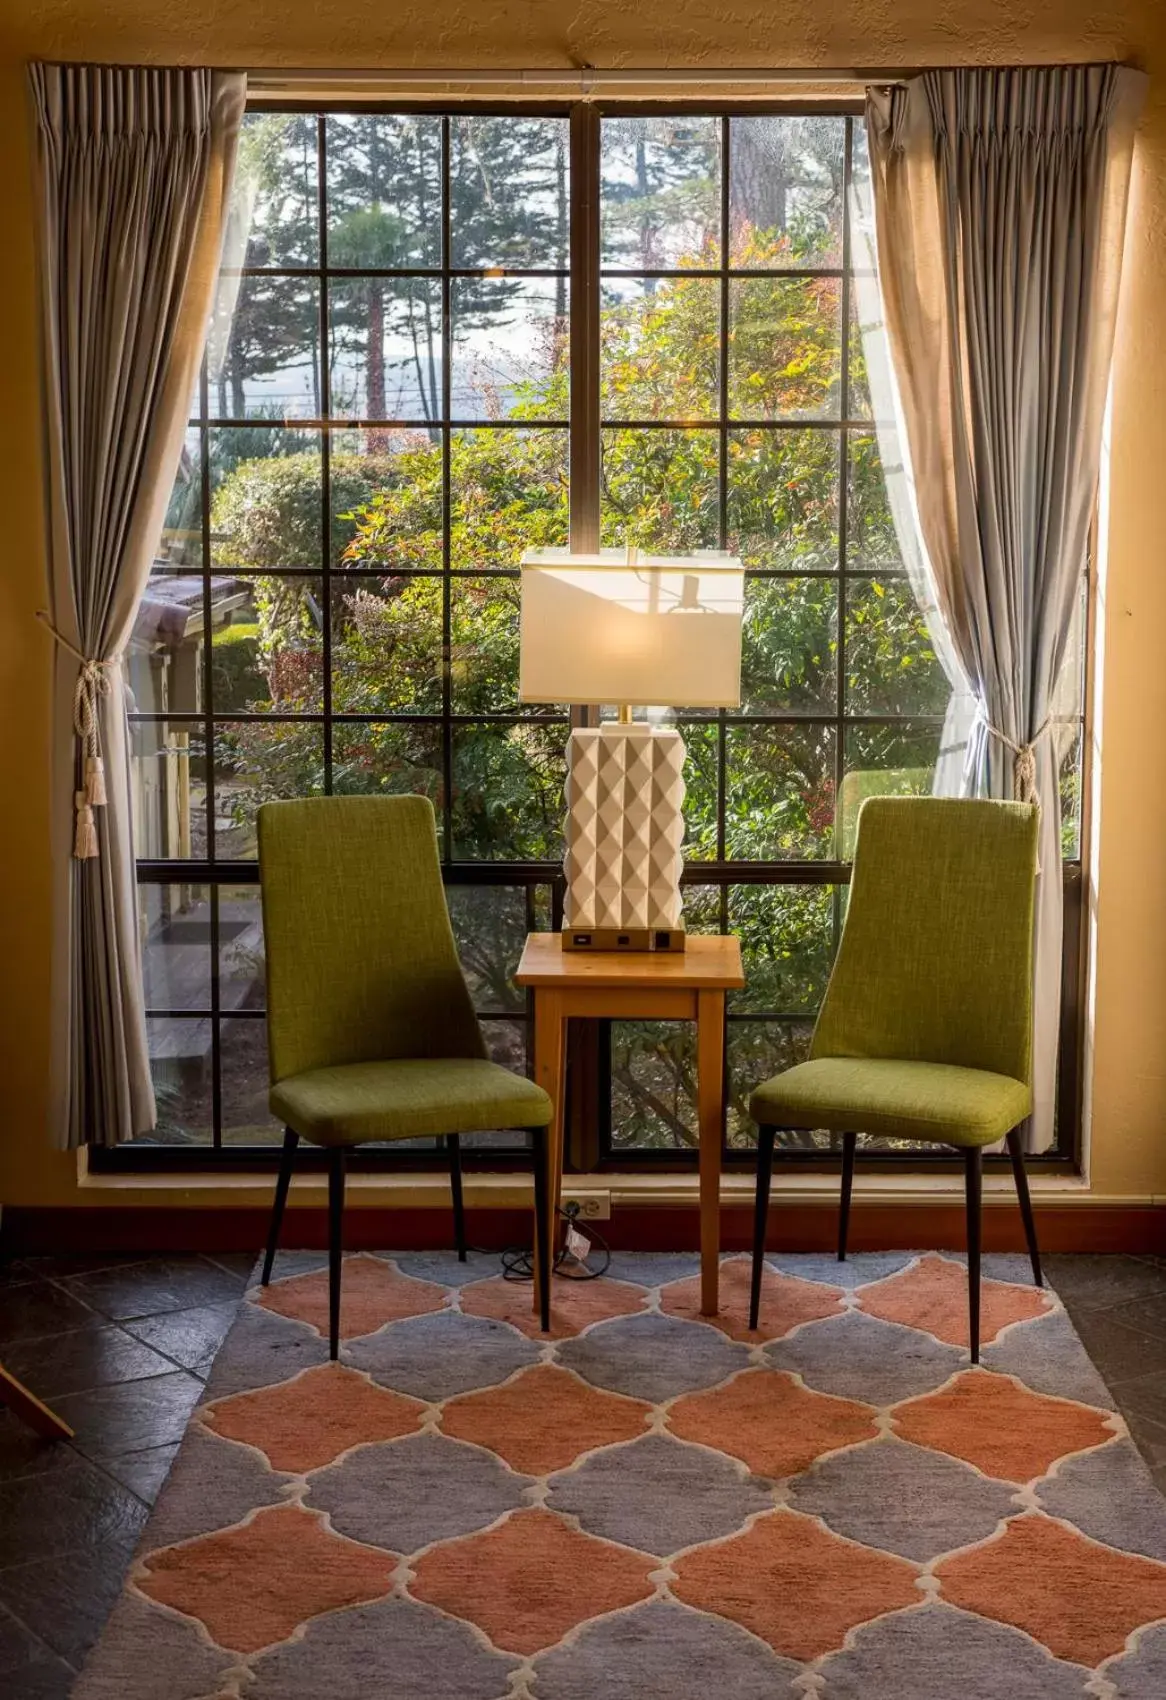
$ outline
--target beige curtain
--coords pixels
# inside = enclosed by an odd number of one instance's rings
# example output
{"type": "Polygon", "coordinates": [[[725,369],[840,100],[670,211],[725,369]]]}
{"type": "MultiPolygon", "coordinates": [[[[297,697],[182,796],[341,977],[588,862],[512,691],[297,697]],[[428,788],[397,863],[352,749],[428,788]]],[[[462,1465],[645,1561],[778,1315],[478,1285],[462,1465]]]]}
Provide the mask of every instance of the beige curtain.
{"type": "Polygon", "coordinates": [[[868,91],[867,122],[880,285],[934,611],[976,706],[961,788],[973,793],[1038,800],[1042,810],[1035,974],[1034,1103],[1029,1148],[1043,1150],[1053,1142],[1062,936],[1061,818],[1058,773],[1066,729],[1056,724],[1055,698],[1078,602],[1098,481],[1102,424],[1110,370],[1134,127],[1148,80],[1138,72],[1102,66],[932,71],[893,89],[868,91]]]}
{"type": "Polygon", "coordinates": [[[143,1013],[122,657],[157,548],[208,323],[245,94],[243,74],[208,70],[35,64],[29,68],[35,125],[43,335],[49,561],[47,622],[53,634],[52,853],[55,876],[54,987],[54,1119],[61,1142],[111,1144],[152,1129],[155,1118],[143,1013]]]}

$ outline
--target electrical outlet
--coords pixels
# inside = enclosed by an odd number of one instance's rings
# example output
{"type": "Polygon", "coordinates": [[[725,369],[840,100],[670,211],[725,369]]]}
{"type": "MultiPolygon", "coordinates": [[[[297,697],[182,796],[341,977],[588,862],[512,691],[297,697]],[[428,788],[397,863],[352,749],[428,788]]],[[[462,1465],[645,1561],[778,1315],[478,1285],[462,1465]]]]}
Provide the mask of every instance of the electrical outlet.
{"type": "Polygon", "coordinates": [[[579,1218],[587,1220],[610,1220],[611,1212],[610,1192],[604,1191],[564,1192],[560,1203],[564,1210],[574,1204],[577,1208],[579,1218]]]}

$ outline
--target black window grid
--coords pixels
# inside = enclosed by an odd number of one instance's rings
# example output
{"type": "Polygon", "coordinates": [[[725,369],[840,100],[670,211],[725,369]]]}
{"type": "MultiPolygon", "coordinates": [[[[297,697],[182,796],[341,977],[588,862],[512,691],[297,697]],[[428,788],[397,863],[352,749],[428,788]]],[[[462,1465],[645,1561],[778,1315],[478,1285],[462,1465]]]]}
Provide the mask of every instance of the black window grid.
{"type": "MultiPolygon", "coordinates": [[[[517,706],[513,712],[460,714],[452,701],[451,589],[459,579],[518,578],[516,569],[459,567],[451,561],[451,438],[457,430],[628,431],[716,432],[718,440],[717,546],[730,544],[729,447],[734,431],[831,432],[838,436],[838,558],[830,565],[747,568],[747,582],[816,579],[836,585],[835,691],[830,709],[676,715],[682,730],[716,736],[716,854],[687,862],[683,883],[716,890],[718,930],[731,930],[731,888],[754,885],[830,886],[833,942],[837,943],[850,865],[833,857],[741,861],[730,855],[726,827],[729,740],[736,729],[790,726],[832,733],[834,798],[841,797],[848,729],[866,727],[940,731],[943,715],[851,713],[846,699],[847,588],[872,577],[872,566],[851,567],[848,528],[849,444],[878,430],[875,419],[851,413],[852,266],[851,199],[855,128],[854,112],[846,112],[841,265],[766,269],[731,265],[730,208],[732,130],[733,109],[720,110],[720,261],[714,268],[602,268],[588,280],[573,259],[571,269],[451,266],[450,108],[441,119],[442,263],[437,267],[365,268],[331,266],[328,259],[327,110],[317,112],[317,206],[319,257],[318,265],[238,268],[238,275],[319,280],[320,416],[287,418],[287,428],[317,435],[321,454],[321,550],[319,567],[287,566],[277,576],[320,580],[323,615],[321,709],[310,713],[215,712],[210,645],[205,645],[202,713],[135,712],[131,720],[201,728],[206,746],[207,858],[138,863],[141,883],[207,885],[210,899],[210,998],[205,1010],[149,1008],[148,1019],[207,1019],[211,1022],[212,1140],[206,1148],[144,1146],[102,1155],[100,1161],[165,1166],[168,1161],[253,1161],[265,1148],[223,1145],[222,1028],[226,1021],[263,1019],[262,1009],[224,1009],[220,975],[220,886],[257,884],[256,864],[215,855],[215,726],[250,722],[319,724],[322,730],[325,793],[332,791],[334,726],[393,723],[440,729],[442,746],[442,862],[446,885],[485,885],[521,889],[532,927],[538,893],[557,928],[562,913],[562,871],[555,862],[459,862],[452,821],[454,738],[458,726],[569,725],[568,715],[517,706]],[[583,312],[582,290],[598,295],[602,279],[707,278],[718,284],[719,377],[717,414],[673,419],[606,416],[599,410],[598,373],[572,376],[572,419],[454,418],[451,409],[452,359],[451,285],[457,277],[570,278],[572,314],[583,312]],[[331,416],[327,281],[330,277],[432,278],[442,286],[442,418],[331,416]],[[442,444],[442,557],[440,573],[417,568],[341,566],[332,561],[329,469],[332,439],[339,432],[420,428],[439,430],[442,444]],[[840,280],[840,404],[837,417],[744,418],[730,412],[730,291],[732,282],[766,277],[840,280]],[[440,577],[442,584],[441,712],[361,715],[333,708],[331,585],[393,577],[440,577]]],[[[211,432],[255,425],[255,418],[211,415],[206,357],[200,375],[199,415],[189,423],[199,436],[204,628],[211,631],[211,432]]],[[[695,1151],[620,1149],[612,1136],[610,1091],[599,1090],[596,1129],[575,1142],[587,1168],[694,1162],[695,1151]]],[[[1069,1161],[1075,1145],[1076,1113],[1066,1089],[1075,1089],[1078,1005],[1067,975],[1062,1067],[1057,1162],[1069,1161]]],[[[805,1009],[742,1009],[728,1008],[728,1034],[744,1022],[804,1030],[813,1018],[805,1009]]],[[[1070,940],[1079,915],[1079,865],[1066,867],[1066,938],[1070,940]]],[[[519,1010],[479,1010],[484,1023],[505,1021],[523,1026],[530,1055],[531,1004],[519,1010]]],[[[599,196],[598,125],[589,183],[571,191],[599,196]]],[[[230,577],[272,576],[275,568],[231,568],[230,577]]],[[[599,1050],[601,1068],[610,1060],[610,1025],[604,1024],[599,1050]]],[[[903,578],[903,569],[879,562],[879,579],[903,578]]],[[[820,1160],[821,1152],[787,1151],[786,1160],[820,1160]]],[[[426,1158],[413,1148],[396,1154],[413,1164],[426,1158]]],[[[888,1160],[919,1161],[919,1154],[887,1152],[888,1160]]],[[[376,1153],[369,1162],[391,1167],[393,1153],[376,1153]]],[[[597,525],[601,489],[588,492],[597,525]]],[[[580,491],[572,489],[572,522],[580,510],[580,491]]],[[[504,1146],[490,1155],[505,1162],[504,1146]]]]}

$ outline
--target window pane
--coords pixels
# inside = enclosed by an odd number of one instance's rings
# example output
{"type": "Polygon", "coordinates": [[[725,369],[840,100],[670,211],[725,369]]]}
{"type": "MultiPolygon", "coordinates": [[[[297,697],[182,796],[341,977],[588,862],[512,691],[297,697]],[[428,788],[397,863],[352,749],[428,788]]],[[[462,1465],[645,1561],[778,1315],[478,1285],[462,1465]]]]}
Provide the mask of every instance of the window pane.
{"type": "Polygon", "coordinates": [[[635,270],[719,265],[720,253],[720,122],[712,116],[658,116],[638,118],[612,116],[601,121],[601,264],[606,267],[635,270]]]}
{"type": "Polygon", "coordinates": [[[716,934],[720,932],[721,892],[719,887],[707,885],[684,885],[683,890],[683,923],[687,933],[716,934]]]}
{"type": "Polygon", "coordinates": [[[238,164],[232,195],[232,221],[226,245],[227,259],[237,265],[241,257],[248,267],[283,267],[310,266],[318,263],[318,175],[316,114],[267,113],[252,111],[244,115],[239,147],[238,164]],[[235,256],[236,239],[241,250],[244,235],[246,239],[245,255],[235,256]]]}
{"type": "MultiPolygon", "coordinates": [[[[726,1044],[728,1087],[727,1142],[730,1148],[737,1150],[752,1149],[756,1143],[757,1128],[748,1112],[748,1101],[751,1094],[762,1082],[807,1059],[813,1022],[745,1021],[732,1020],[728,1023],[726,1044]]],[[[830,1137],[797,1130],[779,1130],[779,1148],[830,1149],[830,1137]]]]}
{"type": "MultiPolygon", "coordinates": [[[[528,1072],[528,1027],[524,1021],[511,1020],[483,1019],[482,1030],[490,1059],[520,1075],[528,1072]]],[[[519,1150],[530,1149],[530,1136],[521,1131],[512,1129],[463,1136],[463,1145],[471,1149],[475,1146],[486,1148],[519,1150]]]]}
{"type": "Polygon", "coordinates": [[[719,738],[717,725],[686,722],[680,726],[686,749],[684,770],[685,786],[684,814],[685,834],[683,849],[686,860],[708,860],[716,858],[718,844],[717,821],[719,758],[719,738]]]}
{"type": "Polygon", "coordinates": [[[265,801],[321,794],[324,789],[324,729],[318,722],[254,722],[217,722],[215,729],[215,854],[218,859],[252,859],[256,856],[255,813],[265,801]]]}
{"type": "Polygon", "coordinates": [[[439,266],[441,257],[441,118],[435,115],[411,114],[350,113],[329,115],[326,121],[328,220],[328,259],[330,267],[390,269],[439,266]]]}
{"type": "Polygon", "coordinates": [[[567,119],[516,114],[507,116],[456,116],[451,119],[451,212],[452,264],[456,267],[565,268],[569,265],[569,127],[567,119]]]}
{"type": "Polygon", "coordinates": [[[453,739],[453,859],[457,861],[498,860],[560,860],[563,853],[563,832],[566,726],[529,723],[508,726],[486,725],[456,727],[453,739]]]}
{"type": "Polygon", "coordinates": [[[212,1139],[212,1023],[209,1017],[198,1019],[149,1018],[146,1023],[149,1057],[157,1111],[157,1127],[146,1142],[178,1146],[210,1143],[212,1139]]]}
{"type": "Polygon", "coordinates": [[[730,264],[737,268],[841,266],[844,186],[845,118],[831,115],[798,117],[768,115],[734,118],[730,122],[730,264]]]}
{"type": "Polygon", "coordinates": [[[729,415],[750,420],[777,418],[839,418],[841,413],[841,282],[835,278],[789,279],[767,277],[736,280],[729,287],[729,415]]]}
{"type": "Polygon", "coordinates": [[[728,438],[728,544],[749,567],[773,570],[835,570],[838,564],[839,531],[838,527],[840,440],[835,430],[730,430],[728,438]]]}
{"type": "Polygon", "coordinates": [[[437,809],[439,838],[441,833],[442,773],[442,737],[440,727],[405,723],[337,723],[333,733],[333,790],[338,794],[396,795],[415,794],[427,796],[437,809]]]}
{"type": "Polygon", "coordinates": [[[512,983],[527,933],[525,892],[522,888],[456,885],[446,887],[447,904],[461,962],[476,1008],[481,1011],[525,1011],[526,994],[512,983]]]}
{"type": "Polygon", "coordinates": [[[219,987],[220,1005],[225,1010],[261,1010],[265,1003],[265,963],[260,890],[254,886],[224,886],[219,893],[219,987]]]}
{"type": "MultiPolygon", "coordinates": [[[[200,714],[204,708],[205,632],[205,586],[202,574],[165,570],[151,573],[138,608],[128,652],[127,673],[133,712],[156,714],[200,714]]],[[[233,579],[217,576],[210,583],[212,628],[216,635],[227,627],[247,600],[245,588],[233,579]]]]}
{"type": "Polygon", "coordinates": [[[719,531],[718,467],[720,445],[715,431],[651,429],[613,429],[602,432],[602,465],[601,520],[603,544],[620,547],[629,544],[655,551],[716,547],[719,531]]]}
{"type": "Polygon", "coordinates": [[[864,300],[868,291],[876,293],[876,299],[871,305],[871,311],[877,307],[877,284],[873,278],[852,279],[850,291],[850,312],[847,416],[852,419],[868,419],[872,417],[872,405],[863,332],[865,319],[864,300]]]}
{"type": "Polygon", "coordinates": [[[455,278],[451,282],[452,358],[450,417],[467,420],[567,418],[569,414],[569,346],[568,289],[566,278],[501,279],[455,278]]]}
{"type": "Polygon", "coordinates": [[[847,861],[852,857],[859,809],[867,797],[875,795],[929,795],[942,735],[940,726],[914,726],[909,723],[893,726],[851,726],[846,733],[844,771],[839,806],[839,856],[847,861]]]}
{"type": "Polygon", "coordinates": [[[209,887],[176,883],[164,885],[150,883],[139,885],[139,924],[142,943],[143,987],[147,1009],[206,1011],[211,1006],[211,911],[209,887]]]}
{"type": "Polygon", "coordinates": [[[1081,856],[1081,825],[1083,737],[1080,729],[1057,728],[1060,733],[1059,743],[1068,744],[1060,764],[1061,843],[1063,858],[1072,861],[1081,856]]]}
{"type": "Polygon", "coordinates": [[[260,1018],[223,1019],[220,1031],[222,1142],[225,1146],[281,1143],[284,1130],[268,1110],[269,1076],[265,1019],[260,1018]]]}
{"type": "Polygon", "coordinates": [[[838,585],[834,578],[747,578],[742,639],[742,713],[832,712],[836,698],[836,668],[838,585]]]}
{"type": "Polygon", "coordinates": [[[521,586],[518,576],[509,577],[455,578],[451,581],[451,708],[456,715],[514,711],[519,709],[519,626],[521,586]]]}
{"type": "Polygon", "coordinates": [[[902,572],[903,568],[876,437],[863,433],[847,433],[848,516],[847,531],[847,564],[851,571],[902,572]]]}
{"type": "Polygon", "coordinates": [[[278,573],[290,569],[320,570],[322,550],[322,463],[319,433],[259,425],[247,429],[221,428],[210,433],[212,499],[210,518],[211,561],[214,571],[241,569],[278,573]]]}
{"type": "Polygon", "coordinates": [[[526,549],[566,546],[568,539],[568,433],[561,429],[503,429],[454,432],[451,447],[451,500],[450,565],[456,570],[474,571],[489,567],[516,569],[526,549]]]}
{"type": "Polygon", "coordinates": [[[834,852],[834,763],[835,735],[832,727],[794,723],[729,727],[727,735],[726,774],[726,853],[730,859],[830,858],[834,852]]]}
{"type": "Polygon", "coordinates": [[[331,280],[328,287],[330,413],[335,418],[439,420],[442,416],[443,357],[441,283],[433,278],[358,277],[331,280]]]}
{"type": "Polygon", "coordinates": [[[440,571],[443,563],[442,512],[444,451],[440,431],[420,429],[333,432],[329,470],[332,562],[337,568],[372,568],[383,566],[396,571],[440,571]]]}
{"type": "Polygon", "coordinates": [[[607,419],[715,419],[719,412],[720,330],[720,284],[714,278],[612,280],[603,285],[601,297],[601,413],[607,419]]]}
{"type": "Polygon", "coordinates": [[[323,610],[319,578],[263,576],[235,582],[234,608],[213,633],[211,649],[211,687],[213,711],[217,714],[277,712],[283,714],[322,712],[323,704],[323,610]]]}
{"type": "Polygon", "coordinates": [[[202,466],[201,433],[197,427],[190,427],[185,435],[166,513],[155,566],[160,568],[201,570],[203,563],[202,512],[202,466]]]}
{"type": "Polygon", "coordinates": [[[223,275],[219,281],[208,335],[207,362],[210,411],[214,418],[280,421],[319,416],[322,411],[320,381],[319,285],[311,278],[223,275]]]}
{"type": "Polygon", "coordinates": [[[378,579],[362,577],[332,590],[332,711],[368,715],[440,713],[442,704],[441,664],[443,617],[443,586],[440,577],[402,577],[378,579]]]}
{"type": "Polygon", "coordinates": [[[730,1008],[786,1015],[804,1012],[815,1016],[824,993],[834,953],[835,891],[831,886],[750,885],[730,887],[729,902],[730,929],[740,935],[746,978],[745,989],[730,994],[730,1008]]]}
{"type": "Polygon", "coordinates": [[[613,1022],[611,1026],[611,1147],[614,1152],[638,1149],[661,1150],[696,1150],[698,1145],[696,1106],[696,1042],[693,1022],[613,1022]]]}
{"type": "Polygon", "coordinates": [[[927,628],[906,578],[865,578],[850,579],[846,586],[846,647],[847,709],[854,714],[944,714],[952,689],[935,655],[927,628]]]}
{"type": "Polygon", "coordinates": [[[204,729],[199,722],[167,721],[130,723],[131,790],[133,803],[134,855],[142,859],[202,859],[208,855],[206,808],[206,753],[204,729]]]}

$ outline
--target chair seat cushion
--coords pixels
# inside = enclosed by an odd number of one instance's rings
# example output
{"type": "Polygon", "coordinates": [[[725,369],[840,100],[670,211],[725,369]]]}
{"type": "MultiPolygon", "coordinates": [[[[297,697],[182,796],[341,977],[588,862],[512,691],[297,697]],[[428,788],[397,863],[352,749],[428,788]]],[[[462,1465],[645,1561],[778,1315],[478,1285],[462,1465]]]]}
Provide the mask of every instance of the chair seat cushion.
{"type": "Polygon", "coordinates": [[[539,1086],[499,1065],[482,1059],[444,1058],[366,1062],[312,1070],[287,1078],[271,1088],[269,1103],[273,1114],[305,1139],[323,1145],[342,1145],[488,1130],[545,1126],[552,1120],[551,1100],[539,1086]]]}
{"type": "Polygon", "coordinates": [[[758,1124],[868,1133],[970,1146],[986,1145],[999,1139],[1024,1119],[1031,1109],[1031,1089],[1019,1080],[995,1073],[944,1064],[886,1059],[837,1057],[810,1060],[764,1082],[750,1097],[750,1114],[758,1124]]]}

